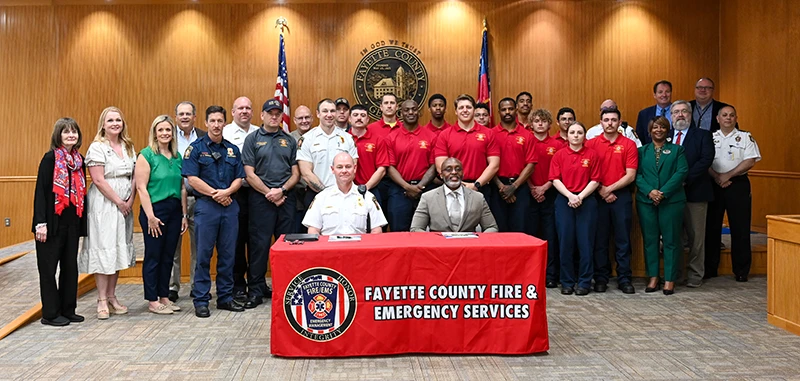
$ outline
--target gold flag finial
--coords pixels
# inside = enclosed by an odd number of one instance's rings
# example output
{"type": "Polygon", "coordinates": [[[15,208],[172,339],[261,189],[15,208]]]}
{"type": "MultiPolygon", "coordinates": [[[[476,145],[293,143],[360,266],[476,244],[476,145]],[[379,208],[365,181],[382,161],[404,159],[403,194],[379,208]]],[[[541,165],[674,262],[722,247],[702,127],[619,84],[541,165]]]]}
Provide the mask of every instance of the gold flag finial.
{"type": "Polygon", "coordinates": [[[289,29],[287,21],[283,16],[280,16],[276,21],[275,28],[280,28],[280,34],[284,34],[285,31],[289,32],[289,29]]]}
{"type": "Polygon", "coordinates": [[[486,29],[487,29],[487,20],[485,16],[483,19],[483,28],[486,29]]]}

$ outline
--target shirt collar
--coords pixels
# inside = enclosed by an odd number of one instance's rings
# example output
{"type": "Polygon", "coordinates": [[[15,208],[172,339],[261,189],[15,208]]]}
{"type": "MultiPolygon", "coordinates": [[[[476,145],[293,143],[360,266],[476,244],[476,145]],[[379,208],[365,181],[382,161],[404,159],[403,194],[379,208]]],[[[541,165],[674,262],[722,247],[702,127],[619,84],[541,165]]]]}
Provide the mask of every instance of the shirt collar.
{"type": "Polygon", "coordinates": [[[455,193],[457,197],[463,194],[462,187],[463,189],[463,182],[462,185],[458,188],[456,190],[452,190],[446,185],[442,185],[444,186],[445,196],[447,196],[452,193],[455,193]]]}

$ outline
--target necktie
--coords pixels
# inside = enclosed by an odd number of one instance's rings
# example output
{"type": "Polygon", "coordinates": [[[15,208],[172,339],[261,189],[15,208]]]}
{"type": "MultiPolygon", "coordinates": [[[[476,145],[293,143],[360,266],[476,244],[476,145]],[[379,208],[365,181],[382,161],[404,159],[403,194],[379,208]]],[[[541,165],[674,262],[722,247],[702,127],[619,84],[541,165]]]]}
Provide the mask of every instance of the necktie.
{"type": "Polygon", "coordinates": [[[666,117],[667,115],[667,110],[666,108],[662,108],[661,111],[661,115],[659,116],[666,117]]]}
{"type": "Polygon", "coordinates": [[[457,192],[451,192],[450,195],[453,199],[449,210],[449,214],[451,222],[454,231],[457,230],[461,222],[461,207],[458,196],[457,192]]]}
{"type": "Polygon", "coordinates": [[[675,144],[680,145],[681,145],[681,141],[682,131],[678,131],[676,138],[675,144]]]}

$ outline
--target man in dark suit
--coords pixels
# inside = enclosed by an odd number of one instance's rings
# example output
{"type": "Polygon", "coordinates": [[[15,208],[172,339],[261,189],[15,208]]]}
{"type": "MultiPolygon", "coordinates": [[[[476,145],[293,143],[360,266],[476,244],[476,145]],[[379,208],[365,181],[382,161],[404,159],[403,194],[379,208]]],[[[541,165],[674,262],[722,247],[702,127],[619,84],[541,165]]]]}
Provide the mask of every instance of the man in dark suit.
{"type": "Polygon", "coordinates": [[[695,100],[690,102],[693,111],[692,118],[693,125],[701,129],[709,131],[713,133],[721,128],[717,119],[718,112],[728,104],[713,99],[715,86],[714,82],[709,78],[704,77],[697,81],[695,88],[695,100]]]}
{"type": "Polygon", "coordinates": [[[692,109],[688,102],[680,100],[673,103],[671,109],[673,128],[667,138],[671,143],[682,146],[685,151],[686,160],[689,168],[684,187],[687,201],[684,213],[684,229],[688,239],[689,251],[687,266],[687,287],[700,287],[704,275],[706,219],[709,201],[713,200],[712,180],[708,172],[714,158],[715,150],[711,133],[693,126],[691,121],[692,109]]]}
{"type": "Polygon", "coordinates": [[[458,159],[451,157],[442,162],[441,177],[445,185],[423,194],[412,219],[410,231],[415,232],[424,232],[428,227],[431,232],[474,232],[477,225],[481,226],[483,232],[498,232],[497,224],[482,193],[468,189],[462,183],[463,171],[462,164],[458,159]]]}
{"type": "MultiPolygon", "coordinates": [[[[178,153],[182,158],[189,145],[194,141],[207,135],[207,132],[195,126],[196,118],[196,107],[192,102],[186,101],[182,101],[176,105],[175,112],[175,119],[177,126],[176,140],[178,144],[178,153]]],[[[196,252],[194,215],[195,197],[186,179],[184,180],[187,191],[188,231],[190,238],[190,289],[193,288],[194,280],[194,272],[196,261],[196,252]]],[[[173,263],[173,270],[170,281],[170,286],[169,299],[174,302],[178,300],[178,294],[181,284],[181,264],[182,240],[179,240],[176,250],[173,263]]]]}
{"type": "Polygon", "coordinates": [[[672,91],[672,85],[670,81],[662,80],[653,85],[653,96],[657,103],[640,111],[638,115],[636,126],[636,133],[640,139],[642,145],[650,143],[652,139],[649,134],[648,127],[649,122],[656,116],[663,116],[672,122],[670,110],[672,91]]]}

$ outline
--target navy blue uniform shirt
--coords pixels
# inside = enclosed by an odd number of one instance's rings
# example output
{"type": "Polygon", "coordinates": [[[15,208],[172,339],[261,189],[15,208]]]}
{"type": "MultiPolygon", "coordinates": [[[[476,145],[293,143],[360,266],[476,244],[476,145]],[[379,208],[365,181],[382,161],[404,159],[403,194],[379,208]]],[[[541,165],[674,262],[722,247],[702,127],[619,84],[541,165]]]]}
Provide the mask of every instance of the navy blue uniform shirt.
{"type": "MultiPolygon", "coordinates": [[[[214,143],[209,136],[203,136],[192,143],[184,154],[182,173],[183,177],[197,176],[212,188],[217,189],[227,189],[235,179],[244,178],[245,174],[239,150],[235,145],[223,139],[221,143],[214,143]]],[[[196,192],[196,196],[205,196],[196,192]]]]}

